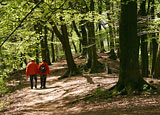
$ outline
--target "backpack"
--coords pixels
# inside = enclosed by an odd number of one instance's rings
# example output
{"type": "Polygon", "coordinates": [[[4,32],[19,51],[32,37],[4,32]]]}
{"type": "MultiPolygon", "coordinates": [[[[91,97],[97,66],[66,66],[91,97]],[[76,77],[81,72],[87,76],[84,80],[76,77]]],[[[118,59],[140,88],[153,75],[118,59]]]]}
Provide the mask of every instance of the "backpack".
{"type": "Polygon", "coordinates": [[[47,72],[46,71],[46,66],[44,65],[43,64],[40,68],[40,72],[43,73],[47,72]]]}

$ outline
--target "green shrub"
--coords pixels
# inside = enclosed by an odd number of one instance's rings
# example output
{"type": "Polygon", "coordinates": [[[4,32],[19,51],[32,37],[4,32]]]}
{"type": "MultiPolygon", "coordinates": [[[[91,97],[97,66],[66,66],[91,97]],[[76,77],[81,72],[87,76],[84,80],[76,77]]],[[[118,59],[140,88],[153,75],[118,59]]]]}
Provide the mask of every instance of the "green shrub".
{"type": "Polygon", "coordinates": [[[6,87],[6,83],[4,75],[1,75],[0,78],[0,97],[4,95],[7,91],[6,87]]]}

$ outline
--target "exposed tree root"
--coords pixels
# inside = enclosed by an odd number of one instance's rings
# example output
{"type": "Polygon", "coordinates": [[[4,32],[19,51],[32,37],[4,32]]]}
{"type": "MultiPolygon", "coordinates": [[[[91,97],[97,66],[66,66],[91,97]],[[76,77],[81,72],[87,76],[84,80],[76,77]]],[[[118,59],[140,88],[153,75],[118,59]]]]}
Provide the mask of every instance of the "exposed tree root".
{"type": "Polygon", "coordinates": [[[144,80],[142,80],[142,81],[136,84],[137,83],[132,82],[127,84],[128,85],[120,84],[120,83],[115,86],[115,90],[116,89],[121,92],[123,92],[124,90],[128,93],[126,94],[131,94],[135,92],[137,92],[141,93],[142,91],[142,93],[147,91],[156,90],[157,88],[151,85],[144,80]]]}
{"type": "Polygon", "coordinates": [[[80,71],[78,69],[76,70],[72,70],[68,69],[66,73],[57,79],[59,79],[59,80],[69,77],[77,75],[82,75],[80,71]]]}
{"type": "Polygon", "coordinates": [[[111,51],[107,54],[110,54],[109,58],[115,60],[117,59],[117,57],[115,52],[112,48],[111,51]]]}
{"type": "Polygon", "coordinates": [[[154,92],[158,91],[156,90],[157,88],[151,85],[146,82],[145,81],[142,88],[139,88],[132,90],[127,87],[119,88],[118,84],[117,84],[109,89],[107,90],[102,90],[102,87],[97,88],[97,89],[93,94],[89,94],[84,97],[77,99],[69,103],[69,104],[73,104],[78,102],[82,100],[85,101],[91,100],[90,101],[97,99],[108,99],[118,96],[122,95],[125,96],[123,95],[129,96],[134,95],[149,94],[154,94],[154,92]]]}
{"type": "Polygon", "coordinates": [[[120,95],[129,95],[127,96],[132,95],[139,95],[143,94],[148,93],[152,94],[155,90],[156,91],[157,88],[151,85],[144,80],[142,81],[144,82],[140,82],[142,83],[135,85],[134,83],[134,85],[129,83],[126,85],[117,83],[117,84],[108,90],[106,92],[106,97],[112,97],[120,95]]]}
{"type": "Polygon", "coordinates": [[[105,64],[103,64],[98,61],[97,62],[97,63],[95,67],[91,67],[90,72],[91,73],[99,73],[107,71],[106,70],[105,64]]]}
{"type": "Polygon", "coordinates": [[[100,53],[102,53],[106,52],[104,48],[100,50],[100,53]]]}
{"type": "Polygon", "coordinates": [[[93,84],[94,84],[94,83],[91,77],[85,76],[83,75],[84,78],[86,78],[88,83],[93,84]]]}
{"type": "Polygon", "coordinates": [[[98,61],[97,62],[96,66],[92,67],[88,66],[88,63],[85,64],[80,67],[82,68],[83,66],[83,70],[89,73],[99,73],[107,71],[106,70],[105,64],[103,64],[98,61]]]}

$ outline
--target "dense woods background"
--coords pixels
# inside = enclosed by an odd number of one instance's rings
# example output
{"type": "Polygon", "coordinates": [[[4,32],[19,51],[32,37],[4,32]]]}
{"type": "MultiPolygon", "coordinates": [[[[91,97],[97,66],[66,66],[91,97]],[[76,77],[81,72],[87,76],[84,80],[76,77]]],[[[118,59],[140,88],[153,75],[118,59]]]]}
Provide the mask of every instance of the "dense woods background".
{"type": "Polygon", "coordinates": [[[14,72],[25,69],[28,62],[31,58],[35,59],[37,63],[41,62],[42,58],[46,58],[47,62],[49,65],[64,58],[67,60],[68,70],[60,79],[70,76],[83,73],[82,68],[86,72],[92,73],[105,71],[110,66],[99,62],[98,59],[97,52],[103,52],[110,51],[110,58],[114,60],[118,58],[120,59],[120,69],[119,80],[115,88],[116,90],[120,91],[124,89],[128,92],[131,90],[143,89],[144,84],[145,85],[151,86],[143,80],[143,77],[147,77],[160,78],[160,55],[159,44],[160,34],[159,30],[160,26],[160,1],[158,0],[104,0],[15,0],[1,0],[0,3],[0,90],[1,94],[6,92],[6,82],[12,72],[14,72]],[[87,59],[86,63],[79,67],[75,64],[72,54],[81,53],[80,58],[85,58],[87,59]]]}

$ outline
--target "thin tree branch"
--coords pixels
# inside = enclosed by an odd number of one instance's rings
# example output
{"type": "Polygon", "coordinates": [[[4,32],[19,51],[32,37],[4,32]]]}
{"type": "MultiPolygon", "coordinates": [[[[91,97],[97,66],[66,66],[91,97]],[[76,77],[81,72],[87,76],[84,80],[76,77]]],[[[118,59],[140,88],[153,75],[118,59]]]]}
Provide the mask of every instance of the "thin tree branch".
{"type": "Polygon", "coordinates": [[[56,8],[53,12],[52,10],[51,15],[47,18],[46,22],[50,21],[49,20],[55,12],[59,9],[64,6],[64,4],[69,0],[65,0],[63,4],[58,8],[56,8]]]}
{"type": "Polygon", "coordinates": [[[63,44],[64,42],[63,37],[61,33],[59,31],[56,25],[52,26],[52,27],[56,35],[63,44]]]}
{"type": "Polygon", "coordinates": [[[25,20],[26,20],[29,15],[35,10],[33,9],[36,9],[42,1],[38,2],[35,6],[36,7],[33,7],[29,13],[22,19],[17,27],[10,33],[2,43],[0,46],[0,49],[6,41],[10,38],[19,27],[21,27],[21,25],[24,21],[25,20]]]}

